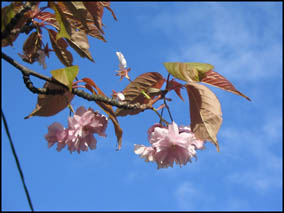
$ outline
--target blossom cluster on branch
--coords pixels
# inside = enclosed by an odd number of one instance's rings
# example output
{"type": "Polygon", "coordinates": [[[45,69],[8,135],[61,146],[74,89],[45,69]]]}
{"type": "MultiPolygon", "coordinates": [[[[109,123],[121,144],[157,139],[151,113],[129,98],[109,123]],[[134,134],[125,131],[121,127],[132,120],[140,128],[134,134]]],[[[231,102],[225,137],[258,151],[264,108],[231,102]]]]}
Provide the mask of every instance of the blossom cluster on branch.
{"type": "Polygon", "coordinates": [[[108,119],[103,115],[97,112],[90,108],[87,110],[82,106],[77,109],[77,110],[74,116],[68,118],[68,128],[65,129],[59,122],[55,122],[48,127],[48,132],[45,136],[45,138],[48,142],[48,148],[52,147],[57,142],[57,151],[59,151],[67,145],[68,149],[71,153],[75,151],[79,153],[82,151],[87,151],[89,147],[91,149],[95,149],[97,141],[93,134],[97,134],[100,136],[106,137],[105,131],[108,123],[108,119]]]}
{"type": "Polygon", "coordinates": [[[143,145],[139,145],[135,144],[134,152],[142,158],[144,158],[146,162],[157,162],[158,169],[163,168],[173,167],[174,162],[180,166],[185,165],[189,162],[191,162],[191,158],[196,157],[196,150],[200,149],[204,149],[204,145],[205,141],[197,140],[194,135],[189,126],[179,126],[174,122],[167,127],[163,126],[160,124],[155,124],[149,128],[148,133],[148,139],[151,145],[152,146],[147,147],[143,145]]]}

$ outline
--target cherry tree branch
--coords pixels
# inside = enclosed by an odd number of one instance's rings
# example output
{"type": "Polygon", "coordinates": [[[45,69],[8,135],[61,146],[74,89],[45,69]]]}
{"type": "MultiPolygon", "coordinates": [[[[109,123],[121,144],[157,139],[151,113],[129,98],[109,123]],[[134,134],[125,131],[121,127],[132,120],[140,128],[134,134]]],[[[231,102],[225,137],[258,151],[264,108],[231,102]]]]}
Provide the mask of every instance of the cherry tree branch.
{"type": "MultiPolygon", "coordinates": [[[[54,95],[62,94],[67,90],[65,90],[67,87],[54,79],[40,74],[20,64],[16,61],[4,53],[2,52],[1,56],[3,59],[22,72],[24,81],[26,86],[31,92],[39,94],[54,95]],[[44,88],[37,88],[33,86],[33,84],[30,79],[30,75],[55,84],[62,86],[64,88],[61,90],[52,90],[44,88]]],[[[73,87],[72,92],[72,93],[76,95],[89,101],[96,101],[103,102],[110,105],[129,110],[135,110],[139,109],[140,110],[153,109],[152,104],[143,104],[137,103],[131,104],[123,101],[119,101],[115,99],[104,96],[97,94],[96,95],[87,93],[85,91],[74,88],[73,87]]]]}

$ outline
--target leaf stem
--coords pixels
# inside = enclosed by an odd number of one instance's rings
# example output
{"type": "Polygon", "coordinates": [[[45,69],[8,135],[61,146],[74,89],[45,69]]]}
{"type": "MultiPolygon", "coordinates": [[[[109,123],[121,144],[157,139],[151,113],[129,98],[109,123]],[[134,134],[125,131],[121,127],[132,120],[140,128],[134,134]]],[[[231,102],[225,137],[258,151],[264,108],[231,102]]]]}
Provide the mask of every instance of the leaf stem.
{"type": "Polygon", "coordinates": [[[156,110],[153,106],[152,110],[157,114],[160,119],[160,123],[164,122],[166,125],[167,127],[169,123],[165,120],[157,110],[157,108],[156,110]]]}
{"type": "Polygon", "coordinates": [[[166,99],[164,96],[164,103],[167,110],[169,114],[171,120],[173,123],[173,118],[170,111],[169,107],[166,101],[166,99]]]}

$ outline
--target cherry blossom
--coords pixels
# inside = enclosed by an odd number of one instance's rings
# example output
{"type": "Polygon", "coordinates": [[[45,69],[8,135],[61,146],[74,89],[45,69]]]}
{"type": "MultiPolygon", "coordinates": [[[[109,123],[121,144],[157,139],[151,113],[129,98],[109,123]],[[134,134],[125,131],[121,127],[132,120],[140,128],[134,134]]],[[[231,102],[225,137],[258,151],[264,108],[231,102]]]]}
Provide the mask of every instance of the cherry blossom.
{"type": "Polygon", "coordinates": [[[127,65],[126,59],[125,59],[124,55],[120,52],[116,52],[117,58],[118,56],[119,64],[119,70],[115,72],[119,72],[115,75],[118,76],[120,76],[120,80],[124,79],[123,78],[123,77],[127,77],[125,78],[130,79],[128,75],[128,72],[130,72],[130,68],[126,69],[127,65]]]}
{"type": "Polygon", "coordinates": [[[185,165],[190,162],[192,157],[196,157],[196,149],[204,149],[204,141],[197,140],[189,127],[185,126],[179,126],[174,122],[167,127],[165,127],[160,124],[155,124],[148,129],[148,139],[151,145],[149,148],[145,146],[136,144],[134,150],[135,154],[137,154],[147,162],[151,161],[157,163],[158,169],[163,168],[173,167],[174,162],[180,166],[185,165]]]}
{"type": "Polygon", "coordinates": [[[68,133],[66,142],[68,146],[70,152],[76,151],[80,154],[80,150],[87,151],[89,146],[90,149],[95,149],[97,142],[93,135],[95,133],[101,136],[106,136],[105,132],[107,125],[107,118],[97,112],[95,112],[91,109],[86,110],[82,105],[77,110],[74,117],[68,117],[68,133]]]}
{"type": "Polygon", "coordinates": [[[116,52],[116,54],[118,58],[119,62],[119,66],[120,70],[122,70],[126,68],[127,67],[127,63],[125,58],[123,54],[120,52],[116,52]]]}
{"type": "Polygon", "coordinates": [[[141,158],[145,158],[146,163],[147,162],[152,161],[154,161],[154,155],[156,150],[152,147],[147,147],[143,145],[139,145],[135,144],[135,152],[134,150],[135,154],[141,155],[140,156],[141,158]]]}
{"type": "Polygon", "coordinates": [[[91,149],[95,149],[97,141],[93,134],[97,134],[101,136],[106,137],[105,131],[106,131],[108,120],[105,116],[99,113],[94,111],[90,108],[87,110],[82,106],[77,109],[77,110],[73,117],[68,117],[68,128],[66,129],[59,123],[56,122],[48,127],[48,132],[45,137],[48,142],[48,146],[51,147],[54,143],[58,142],[57,150],[60,151],[66,144],[71,153],[75,151],[79,153],[82,151],[87,151],[89,147],[91,149]]]}
{"type": "Polygon", "coordinates": [[[63,148],[65,147],[65,141],[67,134],[67,133],[65,129],[60,123],[56,122],[55,122],[48,127],[48,132],[45,136],[45,138],[48,142],[48,148],[52,147],[56,142],[58,142],[57,147],[57,151],[59,151],[63,148]]]}

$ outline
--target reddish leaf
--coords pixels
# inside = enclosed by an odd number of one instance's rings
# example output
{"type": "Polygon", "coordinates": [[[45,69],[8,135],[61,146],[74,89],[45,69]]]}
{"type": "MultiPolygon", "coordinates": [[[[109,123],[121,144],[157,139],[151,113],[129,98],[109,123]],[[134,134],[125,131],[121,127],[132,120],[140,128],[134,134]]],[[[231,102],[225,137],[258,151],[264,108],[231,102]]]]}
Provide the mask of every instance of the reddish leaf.
{"type": "Polygon", "coordinates": [[[206,71],[204,79],[203,77],[201,81],[201,82],[206,83],[210,85],[212,85],[222,89],[233,93],[241,96],[245,98],[250,101],[251,101],[251,99],[240,92],[234,87],[230,81],[229,81],[224,77],[220,74],[211,70],[207,72],[206,71]]]}
{"type": "MultiPolygon", "coordinates": [[[[66,108],[68,105],[72,100],[74,96],[74,95],[67,90],[66,91],[63,95],[46,95],[42,94],[38,95],[38,99],[36,107],[31,114],[25,117],[25,119],[27,119],[33,116],[51,116],[56,114],[66,108]]],[[[63,89],[63,87],[50,82],[46,82],[44,86],[44,88],[53,89],[63,89]]]]}
{"type": "Polygon", "coordinates": [[[191,128],[197,139],[203,140],[207,140],[212,141],[215,145],[219,152],[219,147],[218,142],[216,136],[222,123],[222,117],[221,106],[219,101],[215,95],[210,89],[203,85],[192,82],[193,83],[187,83],[186,86],[187,92],[189,97],[190,105],[191,128]]]}
{"type": "MultiPolygon", "coordinates": [[[[115,133],[117,137],[118,145],[118,151],[121,147],[122,143],[122,136],[123,132],[121,128],[120,127],[119,123],[115,114],[113,110],[111,105],[98,101],[95,102],[103,109],[105,113],[107,113],[109,117],[112,121],[115,129],[115,133]]],[[[83,78],[82,80],[88,85],[87,90],[88,88],[91,92],[92,90],[92,87],[90,90],[89,86],[93,86],[97,91],[93,91],[94,94],[98,94],[97,93],[103,96],[106,96],[95,83],[94,81],[89,78],[83,78]]]]}
{"type": "Polygon", "coordinates": [[[98,92],[98,94],[105,96],[106,96],[95,83],[92,79],[88,78],[83,78],[82,80],[86,83],[95,88],[98,92]]]}
{"type": "Polygon", "coordinates": [[[85,84],[86,89],[87,89],[93,93],[93,94],[97,94],[96,93],[93,89],[89,84],[85,84]]]}
{"type": "Polygon", "coordinates": [[[54,30],[48,29],[48,31],[52,46],[57,56],[62,63],[66,66],[72,66],[73,61],[73,57],[71,53],[66,49],[68,46],[67,42],[62,38],[56,40],[56,36],[57,34],[54,30]]]}
{"type": "Polygon", "coordinates": [[[41,11],[43,12],[38,13],[36,16],[37,19],[42,20],[46,24],[50,25],[54,27],[58,30],[59,30],[60,26],[59,28],[59,23],[57,21],[55,17],[55,14],[49,13],[51,12],[47,12],[41,11]]]}
{"type": "Polygon", "coordinates": [[[184,86],[173,79],[167,84],[167,87],[168,91],[174,90],[178,96],[179,96],[182,101],[184,101],[183,97],[181,95],[181,88],[185,87],[184,86]]]}
{"type": "MultiPolygon", "coordinates": [[[[145,97],[141,92],[143,91],[146,92],[151,88],[155,88],[160,89],[162,86],[165,80],[159,73],[155,72],[149,72],[143,74],[139,76],[125,88],[122,92],[123,93],[125,97],[125,101],[132,104],[136,103],[145,104],[149,103],[150,100],[145,97]]],[[[138,113],[142,111],[138,109],[136,110],[117,109],[116,114],[117,116],[121,116],[138,114],[138,113]]],[[[151,96],[152,99],[155,96],[151,96]]]]}

